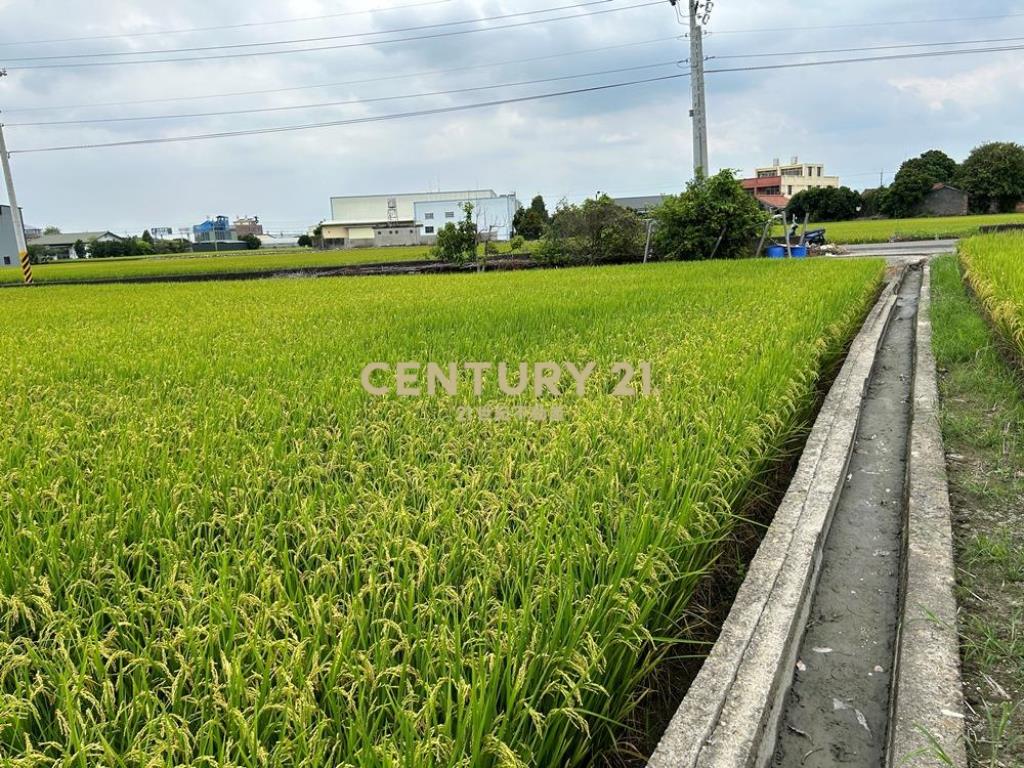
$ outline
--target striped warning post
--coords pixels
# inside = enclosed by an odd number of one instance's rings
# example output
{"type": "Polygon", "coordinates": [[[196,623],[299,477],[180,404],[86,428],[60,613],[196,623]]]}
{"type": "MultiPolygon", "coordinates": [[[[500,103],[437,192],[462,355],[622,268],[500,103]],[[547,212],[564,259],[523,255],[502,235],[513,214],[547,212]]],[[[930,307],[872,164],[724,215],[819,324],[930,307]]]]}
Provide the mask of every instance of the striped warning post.
{"type": "Polygon", "coordinates": [[[20,261],[24,282],[27,285],[31,285],[33,282],[32,270],[30,260],[27,252],[20,252],[20,261]]]}

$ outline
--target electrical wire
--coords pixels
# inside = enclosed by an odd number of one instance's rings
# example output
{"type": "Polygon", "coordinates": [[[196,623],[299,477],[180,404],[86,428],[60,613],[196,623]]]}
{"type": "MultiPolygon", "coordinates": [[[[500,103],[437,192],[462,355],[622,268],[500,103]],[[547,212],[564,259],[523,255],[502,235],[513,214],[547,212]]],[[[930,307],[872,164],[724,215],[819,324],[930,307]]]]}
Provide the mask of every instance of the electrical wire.
{"type": "Polygon", "coordinates": [[[447,4],[453,0],[425,0],[427,1],[387,7],[382,7],[301,17],[294,17],[274,20],[217,25],[217,26],[135,32],[116,34],[93,35],[87,36],[0,42],[0,47],[57,43],[90,41],[160,36],[230,30],[316,21],[355,16],[366,15],[447,4]]]}
{"type": "Polygon", "coordinates": [[[718,35],[770,33],[777,33],[880,27],[886,27],[941,23],[995,20],[1024,17],[1024,12],[1007,14],[960,17],[951,17],[935,19],[905,20],[889,20],[882,22],[874,22],[801,26],[794,26],[767,28],[753,28],[714,30],[711,34],[718,35]]]}
{"type": "MultiPolygon", "coordinates": [[[[689,76],[687,72],[576,89],[421,110],[315,123],[187,135],[34,148],[10,151],[9,155],[160,144],[281,133],[359,124],[371,123],[481,109],[497,106],[544,100],[566,96],[591,93],[646,84],[660,83],[689,76]]],[[[773,70],[882,61],[901,60],[1024,50],[1024,45],[995,48],[926,52],[805,62],[711,69],[706,73],[728,73],[773,70]]]]}
{"type": "Polygon", "coordinates": [[[590,93],[643,84],[660,82],[688,76],[682,73],[638,80],[600,85],[577,89],[468,104],[421,110],[403,113],[381,115],[326,122],[222,132],[215,133],[98,143],[36,148],[9,151],[9,155],[89,149],[171,143],[233,137],[281,133],[330,127],[370,123],[480,109],[496,106],[542,100],[571,95],[590,93]]]}
{"type": "Polygon", "coordinates": [[[861,57],[821,61],[788,63],[728,68],[706,69],[705,73],[728,73],[803,68],[808,67],[857,63],[900,60],[985,53],[994,53],[1024,50],[1024,45],[1010,46],[942,51],[935,51],[868,57],[861,57]]]}
{"type": "MultiPolygon", "coordinates": [[[[420,93],[284,106],[160,115],[129,116],[7,123],[7,127],[39,127],[215,117],[237,114],[256,114],[383,102],[419,97],[455,94],[495,88],[512,87],[630,71],[684,63],[686,61],[673,61],[586,73],[500,84],[420,93]]],[[[706,60],[742,59],[842,53],[960,45],[969,45],[1024,41],[1024,36],[1013,37],[927,43],[916,43],[798,51],[711,55],[706,60]]],[[[405,79],[412,75],[405,74],[379,78],[370,78],[339,83],[281,89],[218,94],[217,98],[270,93],[303,89],[376,82],[382,79],[405,79]]],[[[525,59],[418,73],[423,74],[435,74],[509,64],[517,64],[533,60],[572,55],[565,53],[525,59]]],[[[593,49],[586,52],[678,39],[672,37],[593,49]]],[[[116,106],[141,102],[112,103],[116,106]]],[[[185,98],[213,98],[211,95],[185,98]]],[[[33,109],[58,109],[58,107],[42,107],[33,109]]],[[[13,109],[4,112],[29,111],[13,109]]],[[[72,106],[60,109],[76,109],[72,106]]]]}
{"type": "MultiPolygon", "coordinates": [[[[557,6],[545,9],[515,12],[486,17],[353,33],[289,39],[175,48],[134,51],[102,52],[19,57],[7,58],[7,62],[48,61],[57,60],[107,58],[130,56],[162,55],[264,47],[310,43],[430,30],[470,24],[476,24],[566,10],[586,8],[597,5],[606,5],[617,0],[587,0],[586,2],[557,6]]],[[[537,19],[532,23],[545,23],[549,19],[537,19]]]]}
{"type": "Polygon", "coordinates": [[[893,50],[914,48],[998,43],[1024,41],[1024,36],[1015,37],[924,43],[912,43],[827,49],[759,53],[711,55],[705,58],[708,60],[717,59],[745,59],[810,55],[816,55],[870,51],[893,50]]]}
{"type": "Polygon", "coordinates": [[[416,77],[429,76],[527,63],[641,46],[657,43],[680,40],[677,35],[627,43],[623,43],[545,55],[441,69],[426,70],[321,84],[210,94],[110,102],[91,102],[87,104],[72,104],[45,106],[8,108],[3,110],[3,114],[45,111],[56,111],[110,107],[216,99],[273,94],[372,83],[393,80],[402,80],[416,77]]]}
{"type": "Polygon", "coordinates": [[[308,104],[182,114],[94,118],[16,123],[4,123],[4,127],[48,127],[74,125],[101,124],[174,119],[189,119],[303,110],[343,106],[351,106],[399,100],[457,94],[546,83],[629,72],[678,65],[678,59],[655,63],[583,73],[512,82],[437,91],[308,104]]]}

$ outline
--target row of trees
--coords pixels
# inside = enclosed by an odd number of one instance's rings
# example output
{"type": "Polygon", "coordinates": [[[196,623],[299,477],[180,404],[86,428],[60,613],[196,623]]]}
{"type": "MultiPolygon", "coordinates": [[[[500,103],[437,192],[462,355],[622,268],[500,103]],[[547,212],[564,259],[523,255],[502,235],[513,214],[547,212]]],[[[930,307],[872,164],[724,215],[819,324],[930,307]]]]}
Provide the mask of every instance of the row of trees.
{"type": "MultiPolygon", "coordinates": [[[[729,259],[753,255],[756,242],[769,218],[754,199],[742,188],[732,171],[725,170],[714,176],[693,181],[682,194],[668,197],[650,213],[656,225],[652,232],[649,255],[652,259],[675,260],[729,259]]],[[[527,233],[537,242],[532,257],[550,264],[573,265],[635,262],[643,259],[647,246],[648,224],[636,211],[621,207],[604,193],[578,204],[560,203],[550,216],[542,197],[538,196],[516,216],[516,235],[513,239],[512,250],[519,250],[527,233]]],[[[478,257],[478,234],[472,206],[467,204],[462,222],[448,224],[439,231],[433,253],[436,258],[451,262],[464,263],[478,257]]]]}
{"type": "Polygon", "coordinates": [[[968,194],[970,210],[975,213],[1010,212],[1024,199],[1024,146],[1010,142],[993,142],[976,147],[964,162],[959,164],[942,150],[930,150],[903,163],[890,186],[866,190],[862,194],[846,187],[809,189],[794,195],[787,207],[787,213],[801,219],[807,213],[813,221],[840,221],[865,216],[885,216],[901,218],[919,215],[925,198],[937,183],[946,184],[962,190],[968,194]]]}

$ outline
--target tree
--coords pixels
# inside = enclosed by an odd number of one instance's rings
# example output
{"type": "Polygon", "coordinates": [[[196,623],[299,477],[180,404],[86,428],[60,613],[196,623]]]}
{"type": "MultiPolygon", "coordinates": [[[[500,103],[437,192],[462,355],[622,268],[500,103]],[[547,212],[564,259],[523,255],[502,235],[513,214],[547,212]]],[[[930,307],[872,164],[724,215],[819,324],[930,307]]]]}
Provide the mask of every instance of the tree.
{"type": "Polygon", "coordinates": [[[430,250],[435,259],[449,263],[463,264],[476,258],[478,233],[477,226],[473,218],[474,205],[467,203],[463,207],[464,219],[457,224],[450,222],[438,231],[435,245],[430,250]]]}
{"type": "Polygon", "coordinates": [[[35,265],[49,261],[46,246],[29,244],[27,247],[27,253],[29,258],[30,264],[35,265]]]}
{"type": "Polygon", "coordinates": [[[930,150],[918,156],[916,163],[932,177],[936,183],[952,184],[958,172],[958,163],[941,150],[930,150]]]}
{"type": "Polygon", "coordinates": [[[1003,212],[1012,211],[1016,205],[1024,199],[1024,146],[1010,142],[994,142],[976,147],[964,162],[957,177],[958,183],[969,194],[971,209],[976,212],[986,212],[992,210],[1003,212]]]}
{"type": "Polygon", "coordinates": [[[957,172],[957,163],[940,150],[931,150],[915,158],[905,161],[901,166],[881,203],[883,213],[893,217],[907,217],[917,214],[925,197],[937,183],[951,183],[957,172]]]}
{"type": "Polygon", "coordinates": [[[258,236],[250,233],[238,238],[242,242],[246,243],[248,250],[257,250],[262,246],[262,242],[258,236]]]}
{"type": "Polygon", "coordinates": [[[581,205],[571,205],[563,201],[556,210],[535,253],[535,259],[554,264],[589,264],[633,262],[642,260],[645,241],[645,227],[639,216],[633,211],[620,207],[608,195],[600,194],[594,198],[585,200],[581,205]]]}
{"type": "Polygon", "coordinates": [[[73,246],[77,258],[82,259],[86,257],[87,253],[87,248],[86,244],[82,239],[77,239],[73,246]]]}
{"type": "Polygon", "coordinates": [[[55,226],[46,226],[43,232],[44,235],[50,235],[61,234],[60,228],[55,226]]]}
{"type": "Polygon", "coordinates": [[[155,241],[148,229],[142,233],[141,239],[147,243],[151,244],[155,241]]]}
{"type": "Polygon", "coordinates": [[[537,214],[544,223],[548,223],[550,218],[544,199],[542,195],[537,195],[532,199],[529,210],[537,214]]]}
{"type": "Polygon", "coordinates": [[[525,240],[523,236],[519,235],[515,235],[510,240],[510,252],[514,254],[517,253],[523,249],[525,245],[525,240]]]}
{"type": "Polygon", "coordinates": [[[299,237],[297,243],[298,247],[305,247],[309,248],[313,247],[314,242],[312,237],[308,234],[304,234],[299,237]]]}
{"type": "Polygon", "coordinates": [[[682,260],[733,259],[753,255],[756,242],[768,218],[755,199],[745,191],[735,177],[735,172],[727,169],[711,177],[700,176],[689,183],[682,195],[668,197],[651,212],[658,226],[654,234],[655,251],[661,258],[682,260]]]}
{"type": "Polygon", "coordinates": [[[790,215],[802,220],[806,214],[812,221],[819,222],[842,221],[856,218],[862,207],[862,199],[859,193],[847,187],[833,188],[827,187],[805,189],[796,194],[789,202],[785,211],[790,215]]]}
{"type": "Polygon", "coordinates": [[[862,205],[861,216],[867,217],[876,216],[882,213],[888,191],[887,186],[873,189],[865,189],[861,194],[862,205]]]}
{"type": "Polygon", "coordinates": [[[519,207],[513,218],[513,227],[516,233],[521,235],[528,240],[538,240],[543,234],[545,228],[551,219],[548,213],[544,199],[541,195],[536,195],[528,208],[519,207]]]}

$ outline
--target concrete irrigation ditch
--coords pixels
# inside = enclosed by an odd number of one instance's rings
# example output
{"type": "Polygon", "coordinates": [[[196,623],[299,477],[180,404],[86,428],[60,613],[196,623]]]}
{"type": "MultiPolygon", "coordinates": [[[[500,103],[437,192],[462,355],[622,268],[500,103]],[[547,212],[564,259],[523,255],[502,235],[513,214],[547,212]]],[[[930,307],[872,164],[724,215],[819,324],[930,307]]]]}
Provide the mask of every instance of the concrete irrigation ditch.
{"type": "Polygon", "coordinates": [[[949,502],[937,415],[937,393],[929,314],[929,266],[901,267],[869,315],[821,409],[787,493],[755,557],[717,641],[649,761],[648,768],[757,768],[775,766],[965,766],[963,705],[960,683],[949,502]]]}

